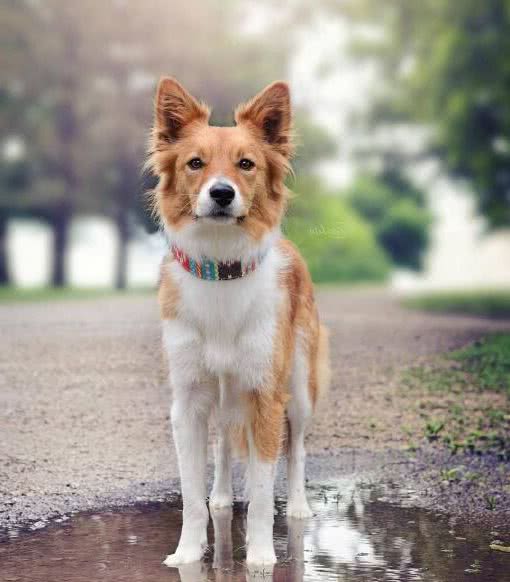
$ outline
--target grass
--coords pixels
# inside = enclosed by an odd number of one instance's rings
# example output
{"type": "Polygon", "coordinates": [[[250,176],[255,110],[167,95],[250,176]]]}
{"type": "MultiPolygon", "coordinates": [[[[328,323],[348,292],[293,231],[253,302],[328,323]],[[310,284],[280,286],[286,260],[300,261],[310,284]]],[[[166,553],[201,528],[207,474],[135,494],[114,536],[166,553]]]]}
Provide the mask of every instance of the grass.
{"type": "Polygon", "coordinates": [[[499,390],[506,391],[510,398],[510,334],[503,333],[501,334],[494,334],[464,349],[451,353],[451,358],[461,363],[462,369],[466,371],[472,379],[475,379],[480,390],[499,390]]]}
{"type": "Polygon", "coordinates": [[[510,290],[508,291],[484,291],[462,292],[440,292],[404,299],[403,305],[410,308],[436,312],[452,313],[484,316],[494,318],[510,318],[510,290]]]}
{"type": "Polygon", "coordinates": [[[90,299],[117,296],[142,294],[155,291],[153,289],[143,287],[130,289],[123,291],[107,288],[75,288],[71,287],[61,288],[42,287],[32,288],[20,288],[9,286],[7,287],[0,287],[0,304],[4,303],[23,302],[43,302],[55,300],[67,300],[90,299]]]}
{"type": "MultiPolygon", "coordinates": [[[[427,365],[412,368],[405,373],[402,379],[403,386],[407,392],[411,391],[416,401],[416,410],[423,423],[420,438],[445,445],[454,453],[460,450],[478,454],[495,453],[502,459],[510,459],[510,333],[491,335],[465,348],[449,353],[427,365]]],[[[407,435],[413,439],[411,450],[416,448],[415,440],[419,433],[407,435]]]]}

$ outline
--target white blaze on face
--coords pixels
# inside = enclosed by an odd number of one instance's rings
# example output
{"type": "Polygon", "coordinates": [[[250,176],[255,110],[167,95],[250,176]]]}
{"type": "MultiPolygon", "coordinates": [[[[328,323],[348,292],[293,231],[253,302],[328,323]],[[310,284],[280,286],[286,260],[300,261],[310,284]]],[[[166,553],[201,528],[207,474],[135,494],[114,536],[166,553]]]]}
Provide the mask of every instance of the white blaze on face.
{"type": "Polygon", "coordinates": [[[213,177],[204,183],[199,193],[196,209],[196,215],[199,217],[205,217],[212,216],[219,210],[236,218],[244,216],[245,212],[245,208],[242,199],[238,186],[231,180],[221,175],[213,177]],[[210,194],[211,189],[220,184],[232,187],[235,193],[234,198],[228,206],[220,208],[213,199],[210,194]]]}

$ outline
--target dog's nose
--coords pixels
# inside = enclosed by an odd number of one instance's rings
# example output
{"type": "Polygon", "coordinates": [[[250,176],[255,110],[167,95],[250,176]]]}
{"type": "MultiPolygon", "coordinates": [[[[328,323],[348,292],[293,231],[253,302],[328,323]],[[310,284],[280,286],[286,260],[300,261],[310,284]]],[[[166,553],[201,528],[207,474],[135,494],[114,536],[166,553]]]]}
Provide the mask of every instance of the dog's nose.
{"type": "Polygon", "coordinates": [[[231,203],[235,196],[235,190],[229,185],[225,183],[217,183],[211,187],[209,192],[211,197],[219,206],[224,207],[228,206],[231,203]]]}

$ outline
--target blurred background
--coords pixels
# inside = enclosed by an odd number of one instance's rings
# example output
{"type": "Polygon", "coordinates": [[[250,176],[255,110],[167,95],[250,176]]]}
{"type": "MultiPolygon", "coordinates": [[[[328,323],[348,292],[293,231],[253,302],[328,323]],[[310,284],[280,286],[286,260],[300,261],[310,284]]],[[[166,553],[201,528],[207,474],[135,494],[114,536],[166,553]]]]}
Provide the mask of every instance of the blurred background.
{"type": "Polygon", "coordinates": [[[247,1],[227,0],[190,0],[180,3],[164,0],[2,0],[0,8],[0,284],[8,294],[27,287],[134,288],[155,286],[166,242],[147,213],[144,193],[154,184],[142,172],[156,80],[163,74],[175,76],[194,94],[212,105],[215,124],[231,124],[233,107],[277,78],[290,81],[299,146],[289,187],[296,193],[283,229],[307,258],[315,281],[335,283],[381,282],[403,290],[510,288],[510,2],[506,0],[384,0],[247,1]]]}

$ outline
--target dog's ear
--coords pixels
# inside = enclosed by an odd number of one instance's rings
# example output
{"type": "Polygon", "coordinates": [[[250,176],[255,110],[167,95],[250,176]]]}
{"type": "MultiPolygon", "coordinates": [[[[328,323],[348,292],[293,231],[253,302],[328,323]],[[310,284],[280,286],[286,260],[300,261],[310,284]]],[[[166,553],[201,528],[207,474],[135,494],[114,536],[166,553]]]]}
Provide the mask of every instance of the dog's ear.
{"type": "Polygon", "coordinates": [[[257,129],[263,139],[288,159],[291,155],[293,149],[291,135],[292,118],[289,87],[285,82],[277,81],[268,86],[248,102],[239,106],[235,113],[235,120],[238,125],[246,124],[257,129]]]}
{"type": "Polygon", "coordinates": [[[155,100],[155,127],[157,139],[172,142],[178,139],[183,128],[188,124],[194,121],[202,121],[207,124],[209,118],[210,112],[206,105],[198,101],[190,94],[175,79],[168,77],[160,79],[157,89],[155,100]]]}

